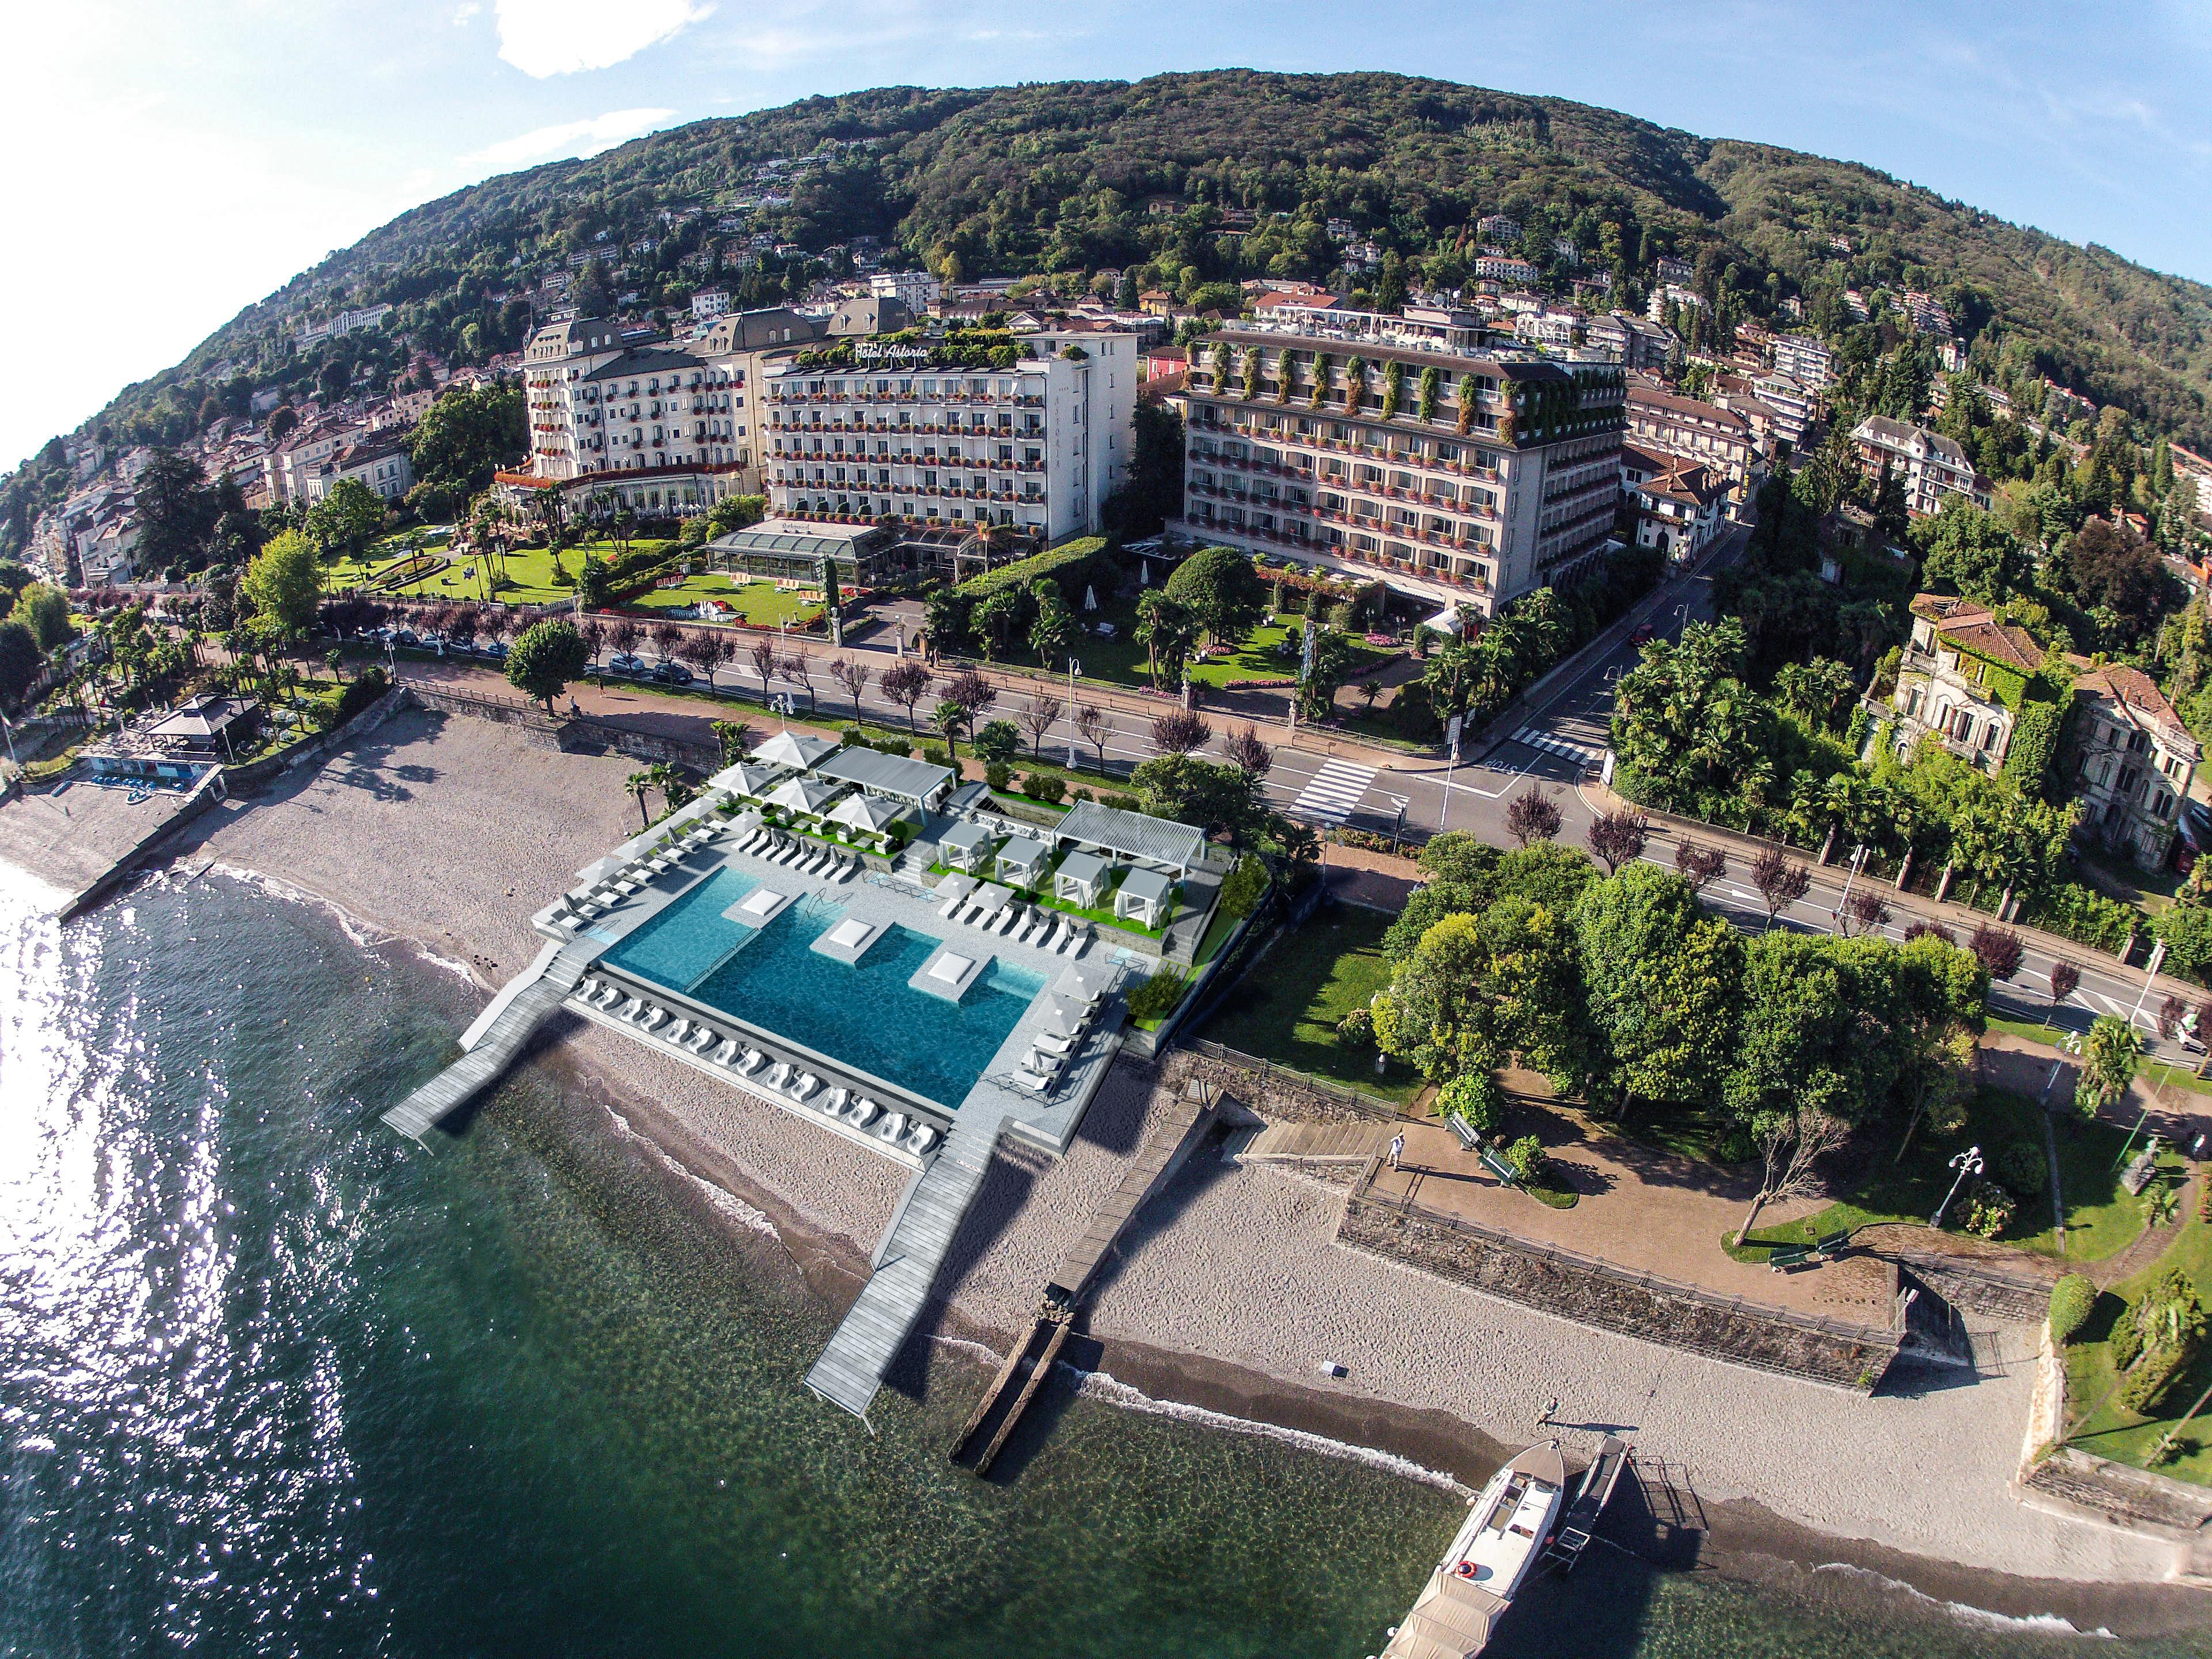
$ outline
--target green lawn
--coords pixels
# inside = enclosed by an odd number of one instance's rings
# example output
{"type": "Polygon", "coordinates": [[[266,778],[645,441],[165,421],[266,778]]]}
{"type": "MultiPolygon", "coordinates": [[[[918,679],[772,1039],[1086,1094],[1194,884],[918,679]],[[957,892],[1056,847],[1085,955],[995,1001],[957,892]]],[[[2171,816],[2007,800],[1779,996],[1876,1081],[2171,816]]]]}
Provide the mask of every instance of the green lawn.
{"type": "MultiPolygon", "coordinates": [[[[1116,629],[1111,640],[1086,633],[1073,647],[1085,678],[1139,688],[1151,685],[1145,649],[1133,640],[1136,618],[1133,601],[1116,599],[1079,617],[1087,626],[1107,621],[1116,629]]],[[[1232,681],[1296,679],[1297,655],[1279,656],[1274,648],[1285,640],[1293,623],[1303,628],[1303,622],[1291,618],[1259,625],[1236,647],[1215,647],[1206,661],[1194,659],[1186,665],[1190,680],[1219,688],[1232,681]]],[[[1354,641],[1352,680],[1381,669],[1395,653],[1354,641]]],[[[1010,659],[1012,666],[1033,665],[1035,653],[1014,653],[1010,659]]]]}
{"type": "MultiPolygon", "coordinates": [[[[2179,1265],[2195,1279],[2201,1295],[2212,1296],[2212,1225],[2192,1217],[2160,1261],[2101,1295],[2091,1318],[2068,1350],[2069,1413],[2087,1411],[2092,1414],[2076,1426],[2070,1443],[2089,1454],[2143,1468],[2154,1444],[2212,1382],[2212,1343],[2208,1343],[2190,1371],[2173,1384],[2154,1408],[2161,1415],[2142,1419],[2112,1402],[2100,1405],[2117,1380],[2106,1340],[2125,1301],[2136,1300],[2167,1265],[2179,1265]]],[[[2183,1436],[2180,1456],[2160,1468],[2160,1473],[2202,1485],[2212,1485],[2212,1423],[2201,1413],[2183,1436]]]]}
{"type": "MultiPolygon", "coordinates": [[[[2086,1034],[2091,1023],[2091,1013],[2075,1005],[2060,1011],[2057,1020],[2052,1024],[2011,1020],[1991,1014],[1988,1017],[1988,1027],[2056,1048],[2068,1033],[2086,1034]]],[[[2153,1093],[2185,1091],[2203,1095],[2212,1094],[2212,1079],[2197,1079],[2190,1065],[2154,1060],[2143,1066],[2141,1074],[2153,1093]]]]}
{"type": "Polygon", "coordinates": [[[1380,951],[1380,940],[1393,918],[1355,906],[1333,904],[1320,910],[1302,927],[1279,939],[1237,986],[1200,1035],[1243,1052],[1404,1104],[1425,1085],[1419,1075],[1394,1061],[1383,1076],[1376,1073],[1373,1054],[1346,1050],[1336,1039],[1335,1027],[1354,1007],[1362,1006],[1389,983],[1389,969],[1380,951]]]}
{"type": "Polygon", "coordinates": [[[653,588],[629,601],[628,607],[649,611],[696,605],[702,599],[712,599],[735,609],[746,622],[760,626],[807,623],[820,617],[823,609],[818,592],[781,589],[768,580],[741,580],[722,572],[687,576],[679,586],[653,588]]]}
{"type": "MultiPolygon", "coordinates": [[[[1997,1154],[2016,1139],[2043,1146],[2043,1110],[2035,1100],[2004,1091],[1984,1088],[1974,1097],[1965,1133],[1948,1142],[1916,1134],[1901,1163],[1894,1160],[1894,1146],[1876,1150],[1874,1166],[1850,1196],[1799,1222],[1757,1230],[1741,1249],[1740,1259],[1762,1261],[1771,1246],[1796,1243],[1876,1222],[1927,1222],[1954,1179],[1948,1160],[1969,1146],[1979,1146],[1996,1179],[1997,1154]]],[[[2084,1124],[2068,1115],[2053,1121],[2067,1227],[2066,1255],[2069,1261],[2093,1261],[2113,1255],[2139,1236],[2145,1223],[2144,1200],[2125,1194],[2113,1164],[2126,1133],[2109,1123],[2084,1124]]],[[[2058,1250],[2047,1182],[2043,1193],[2019,1194],[2015,1221],[1998,1241],[2051,1255],[2058,1250]]]]}

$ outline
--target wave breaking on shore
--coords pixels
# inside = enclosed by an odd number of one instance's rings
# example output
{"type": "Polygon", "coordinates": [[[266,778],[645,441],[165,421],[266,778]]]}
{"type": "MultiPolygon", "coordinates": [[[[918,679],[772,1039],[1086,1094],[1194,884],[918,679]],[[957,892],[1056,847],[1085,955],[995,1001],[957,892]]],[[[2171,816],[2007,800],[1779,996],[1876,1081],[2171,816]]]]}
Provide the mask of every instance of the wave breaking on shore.
{"type": "Polygon", "coordinates": [[[1815,1565],[1813,1571],[1850,1576],[1942,1611],[1961,1624],[1995,1630],[2101,1639],[2118,1639],[2112,1632],[2102,1626],[2085,1630],[2057,1614],[2010,1615],[1963,1602],[1932,1596],[1907,1582],[1850,1563],[1830,1562],[1815,1565]]]}

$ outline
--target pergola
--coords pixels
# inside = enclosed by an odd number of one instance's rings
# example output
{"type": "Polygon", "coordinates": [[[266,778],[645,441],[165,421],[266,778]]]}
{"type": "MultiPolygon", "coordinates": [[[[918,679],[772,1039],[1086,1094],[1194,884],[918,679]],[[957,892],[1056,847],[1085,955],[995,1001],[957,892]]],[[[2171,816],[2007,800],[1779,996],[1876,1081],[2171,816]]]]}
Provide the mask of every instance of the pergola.
{"type": "Polygon", "coordinates": [[[1117,854],[1133,862],[1170,872],[1180,878],[1205,859],[1205,837],[1199,830],[1186,824],[1090,802],[1079,802],[1058,824],[1053,833],[1059,841],[1073,842],[1081,848],[1117,854]]]}
{"type": "Polygon", "coordinates": [[[999,850],[996,860],[997,875],[1016,887],[1032,890],[1042,878],[1048,861],[1048,850],[1042,842],[1025,836],[1013,836],[999,850]]]}
{"type": "Polygon", "coordinates": [[[1054,873],[1054,897],[1073,902],[1085,908],[1097,908],[1112,866],[1105,860],[1090,853],[1073,852],[1065,858],[1054,873]]]}
{"type": "Polygon", "coordinates": [[[988,854],[995,839],[991,831],[973,822],[961,822],[947,830],[939,841],[940,856],[948,867],[975,872],[976,866],[988,854]]]}
{"type": "Polygon", "coordinates": [[[1118,918],[1133,918],[1147,927],[1158,927],[1172,911],[1174,879],[1158,870],[1134,869],[1128,873],[1115,893],[1114,912],[1118,918]]]}

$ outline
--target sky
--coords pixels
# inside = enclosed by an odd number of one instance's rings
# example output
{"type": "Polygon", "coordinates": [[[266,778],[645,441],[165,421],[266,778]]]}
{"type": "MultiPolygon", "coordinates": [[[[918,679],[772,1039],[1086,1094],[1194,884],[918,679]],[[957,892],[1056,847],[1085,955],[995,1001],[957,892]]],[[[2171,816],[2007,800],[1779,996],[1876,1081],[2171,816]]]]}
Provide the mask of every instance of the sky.
{"type": "Polygon", "coordinates": [[[166,368],[240,309],[409,207],[493,174],[600,149],[667,125],[882,84],[977,85],[1236,67],[1295,71],[1383,69],[1586,101],[1705,135],[1764,142],[1866,163],[2005,217],[2201,281],[2212,276],[2212,7],[2166,0],[2075,3],[1765,0],[1353,0],[1009,6],[996,0],[69,0],[12,8],[0,72],[0,148],[12,257],[0,261],[0,306],[18,319],[0,396],[0,469],[96,411],[123,386],[166,368]]]}

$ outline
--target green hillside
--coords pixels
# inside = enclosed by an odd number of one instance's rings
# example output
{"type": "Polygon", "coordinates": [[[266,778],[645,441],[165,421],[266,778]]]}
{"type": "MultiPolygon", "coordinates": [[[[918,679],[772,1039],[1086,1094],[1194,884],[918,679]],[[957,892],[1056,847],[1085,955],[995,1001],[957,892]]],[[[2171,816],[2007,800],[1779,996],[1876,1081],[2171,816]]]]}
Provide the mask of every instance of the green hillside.
{"type": "MultiPolygon", "coordinates": [[[[1946,299],[1992,380],[2039,372],[2192,445],[2212,441],[2212,289],[2002,222],[1855,164],[1684,133],[1588,106],[1387,75],[1287,76],[1231,70],[1122,82],[1076,82],[981,90],[878,89],[660,132],[595,157],[497,178],[412,210],[241,313],[174,368],[125,390],[95,421],[119,441],[175,441],[270,384],[298,396],[404,373],[399,340],[356,336],[293,353],[283,331],[343,306],[390,301],[404,337],[462,362],[517,347],[532,322],[526,289],[572,253],[597,256],[577,274],[592,298],[636,292],[641,307],[682,306],[695,284],[727,280],[744,303],[769,303],[839,268],[811,256],[861,235],[954,275],[1137,271],[1187,297],[1245,276],[1325,276],[1335,264],[1326,222],[1345,219],[1392,252],[1372,285],[1386,304],[1407,283],[1452,283],[1464,275],[1476,216],[1503,210],[1524,223],[1523,252],[1565,276],[1551,240],[1571,237],[1584,266],[1612,270],[1623,298],[1639,301],[1663,253],[1687,259],[1722,323],[1765,315],[1794,296],[1819,326],[1847,323],[1843,290],[1927,289],[1946,299]],[[734,237],[716,224],[762,188],[753,169],[777,157],[795,164],[734,237]],[[803,251],[740,271],[737,256],[754,232],[803,251]],[[1246,234],[1221,236],[1223,210],[1257,213],[1246,234]],[[706,211],[670,225],[662,210],[692,206],[706,211]]],[[[0,543],[16,534],[59,480],[36,462],[0,485],[0,543]]]]}

